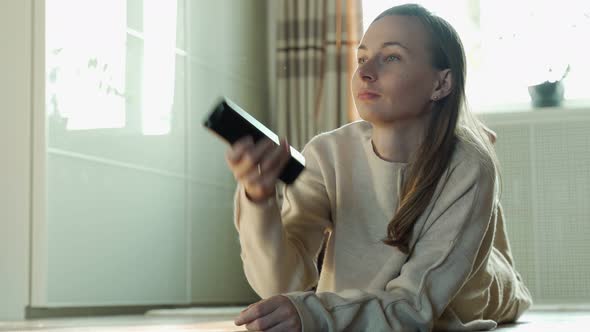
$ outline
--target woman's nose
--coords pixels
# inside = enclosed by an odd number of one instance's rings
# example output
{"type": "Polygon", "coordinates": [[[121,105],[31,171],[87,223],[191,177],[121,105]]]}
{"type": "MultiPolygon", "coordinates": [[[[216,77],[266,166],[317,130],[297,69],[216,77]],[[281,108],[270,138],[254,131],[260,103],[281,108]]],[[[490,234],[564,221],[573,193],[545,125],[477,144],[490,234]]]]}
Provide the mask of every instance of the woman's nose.
{"type": "Polygon", "coordinates": [[[365,66],[359,69],[359,75],[362,81],[369,82],[373,82],[376,80],[377,76],[374,70],[370,66],[365,65],[365,66]]]}
{"type": "Polygon", "coordinates": [[[361,76],[361,78],[363,81],[370,82],[374,82],[375,80],[375,76],[371,74],[367,73],[363,73],[361,76]]]}

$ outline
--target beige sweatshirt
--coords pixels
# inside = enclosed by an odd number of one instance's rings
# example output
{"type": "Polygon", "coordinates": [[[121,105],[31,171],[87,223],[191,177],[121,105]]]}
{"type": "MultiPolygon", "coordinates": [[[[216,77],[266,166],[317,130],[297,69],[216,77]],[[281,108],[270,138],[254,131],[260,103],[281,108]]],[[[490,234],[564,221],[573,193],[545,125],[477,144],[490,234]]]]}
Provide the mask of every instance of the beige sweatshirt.
{"type": "Polygon", "coordinates": [[[406,164],[383,161],[375,154],[371,142],[372,125],[362,120],[313,138],[305,148],[306,169],[292,185],[286,187],[281,210],[276,200],[257,205],[248,200],[242,187],[238,186],[235,203],[235,222],[239,233],[245,274],[253,289],[263,298],[279,294],[286,294],[296,307],[302,321],[303,331],[384,331],[487,330],[495,328],[498,323],[514,321],[532,304],[531,296],[515,269],[498,200],[496,176],[484,166],[481,155],[468,143],[460,141],[427,209],[415,224],[410,243],[412,250],[409,257],[396,248],[380,243],[398,204],[398,195],[406,164]],[[325,233],[328,239],[320,277],[315,266],[325,233]],[[317,292],[307,291],[317,284],[317,292]]]}

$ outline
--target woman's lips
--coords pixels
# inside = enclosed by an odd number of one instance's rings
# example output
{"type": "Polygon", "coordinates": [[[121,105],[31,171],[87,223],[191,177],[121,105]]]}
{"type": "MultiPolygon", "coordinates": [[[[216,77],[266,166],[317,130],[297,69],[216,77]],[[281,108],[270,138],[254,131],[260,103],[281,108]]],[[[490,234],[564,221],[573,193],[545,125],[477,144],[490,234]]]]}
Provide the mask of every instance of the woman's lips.
{"type": "Polygon", "coordinates": [[[359,100],[371,100],[376,99],[380,97],[380,94],[377,93],[373,91],[365,90],[360,90],[357,96],[359,100]]]}

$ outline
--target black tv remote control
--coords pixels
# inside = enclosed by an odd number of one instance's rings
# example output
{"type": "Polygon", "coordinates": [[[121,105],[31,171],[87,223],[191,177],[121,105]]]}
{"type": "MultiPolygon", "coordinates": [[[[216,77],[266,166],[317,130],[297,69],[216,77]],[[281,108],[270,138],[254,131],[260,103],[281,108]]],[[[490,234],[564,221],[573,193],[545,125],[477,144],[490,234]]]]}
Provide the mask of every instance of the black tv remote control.
{"type": "MultiPolygon", "coordinates": [[[[203,125],[214,132],[225,140],[231,145],[242,137],[251,136],[255,142],[265,137],[267,137],[278,145],[280,144],[278,136],[235,103],[227,98],[223,98],[213,109],[204,121],[203,125]]],[[[280,180],[287,184],[293,183],[305,167],[305,159],[303,155],[294,148],[290,146],[291,157],[287,164],[279,176],[280,180]]]]}

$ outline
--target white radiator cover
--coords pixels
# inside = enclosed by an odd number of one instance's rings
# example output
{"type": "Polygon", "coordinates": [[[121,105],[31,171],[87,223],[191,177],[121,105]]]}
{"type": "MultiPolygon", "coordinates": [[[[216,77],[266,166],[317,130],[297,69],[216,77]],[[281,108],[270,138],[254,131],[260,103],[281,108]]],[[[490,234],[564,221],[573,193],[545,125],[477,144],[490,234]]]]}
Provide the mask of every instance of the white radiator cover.
{"type": "Polygon", "coordinates": [[[508,231],[517,268],[531,291],[536,305],[574,304],[590,304],[590,108],[571,110],[551,108],[514,113],[481,114],[480,119],[498,134],[496,148],[501,165],[503,188],[501,200],[506,215],[508,231]]]}

